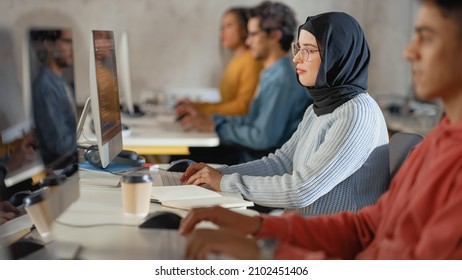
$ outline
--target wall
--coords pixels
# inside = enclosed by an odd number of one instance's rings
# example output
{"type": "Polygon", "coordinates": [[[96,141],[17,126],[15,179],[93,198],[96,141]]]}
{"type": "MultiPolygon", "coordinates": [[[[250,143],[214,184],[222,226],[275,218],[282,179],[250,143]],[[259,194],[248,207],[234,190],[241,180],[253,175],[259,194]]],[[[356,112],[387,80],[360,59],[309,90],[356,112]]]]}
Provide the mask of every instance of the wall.
{"type": "MultiPolygon", "coordinates": [[[[166,86],[179,87],[213,87],[217,85],[223,66],[218,41],[219,22],[222,12],[232,5],[254,5],[260,2],[255,0],[93,0],[0,0],[0,26],[7,26],[14,30],[15,43],[20,44],[28,27],[49,27],[53,26],[72,27],[74,32],[75,74],[78,103],[82,103],[88,95],[88,67],[90,29],[112,29],[118,32],[125,30],[129,32],[129,39],[132,79],[132,85],[136,99],[140,92],[166,86]]],[[[364,28],[372,54],[369,81],[369,92],[374,96],[384,95],[389,93],[408,94],[410,86],[410,76],[409,67],[402,57],[402,51],[412,35],[412,24],[416,6],[413,0],[292,0],[282,1],[296,10],[299,23],[304,22],[306,16],[328,11],[344,11],[354,16],[364,28]]]]}

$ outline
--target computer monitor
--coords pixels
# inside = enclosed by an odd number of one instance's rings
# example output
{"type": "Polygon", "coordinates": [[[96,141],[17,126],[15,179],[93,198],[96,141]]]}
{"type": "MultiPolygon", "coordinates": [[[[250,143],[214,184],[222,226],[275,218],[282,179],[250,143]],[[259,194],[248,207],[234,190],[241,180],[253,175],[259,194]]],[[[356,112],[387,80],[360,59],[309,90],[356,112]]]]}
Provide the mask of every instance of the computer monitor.
{"type": "MultiPolygon", "coordinates": [[[[27,195],[47,194],[45,208],[49,209],[47,218],[54,220],[70,206],[79,197],[78,178],[77,174],[70,180],[63,180],[68,176],[74,175],[75,169],[66,168],[61,170],[48,170],[55,174],[41,182],[51,182],[55,175],[62,180],[52,190],[43,188],[44,184],[39,184],[39,179],[45,177],[45,168],[40,150],[41,144],[39,139],[35,138],[36,132],[35,124],[36,120],[32,119],[31,106],[24,100],[29,99],[30,91],[25,89],[31,85],[30,80],[23,81],[24,85],[22,90],[19,81],[20,76],[17,71],[14,52],[22,49],[13,46],[10,30],[0,29],[0,101],[0,150],[0,199],[5,200],[20,192],[27,195]],[[33,176],[37,181],[32,180],[33,176]]],[[[4,246],[16,244],[15,240],[25,234],[24,229],[31,227],[21,216],[2,225],[2,229],[9,229],[2,232],[0,243],[0,258],[15,258],[14,252],[4,246]]],[[[23,46],[21,53],[23,60],[29,60],[29,50],[30,44],[26,41],[23,46]]],[[[70,157],[66,167],[76,167],[77,157],[70,157]]],[[[25,63],[24,72],[30,73],[29,63],[25,63]]],[[[28,33],[25,38],[30,38],[28,33]]],[[[47,167],[57,166],[52,164],[47,167]]],[[[27,74],[22,77],[29,77],[27,74]]]]}
{"type": "MultiPolygon", "coordinates": [[[[2,185],[0,190],[4,200],[8,199],[14,191],[10,187],[29,179],[33,176],[44,171],[44,166],[39,151],[35,149],[36,145],[36,140],[34,136],[33,123],[26,111],[31,109],[25,107],[23,92],[19,82],[19,76],[15,61],[15,49],[13,46],[11,34],[8,30],[0,29],[0,101],[0,138],[0,155],[1,181],[2,185]]],[[[21,185],[21,190],[28,187],[21,185]]]]}
{"type": "Polygon", "coordinates": [[[117,50],[118,54],[117,55],[119,61],[118,65],[121,94],[123,98],[122,109],[122,113],[132,117],[138,117],[144,115],[144,114],[137,105],[134,104],[132,94],[131,79],[130,68],[129,49],[128,38],[128,34],[126,31],[121,33],[119,46],[117,50]]]}
{"type": "Polygon", "coordinates": [[[121,152],[123,147],[122,136],[122,126],[120,113],[119,90],[117,75],[116,58],[114,35],[112,31],[98,30],[94,30],[91,34],[90,61],[90,93],[92,113],[100,160],[102,169],[107,167],[112,160],[121,152]]]}

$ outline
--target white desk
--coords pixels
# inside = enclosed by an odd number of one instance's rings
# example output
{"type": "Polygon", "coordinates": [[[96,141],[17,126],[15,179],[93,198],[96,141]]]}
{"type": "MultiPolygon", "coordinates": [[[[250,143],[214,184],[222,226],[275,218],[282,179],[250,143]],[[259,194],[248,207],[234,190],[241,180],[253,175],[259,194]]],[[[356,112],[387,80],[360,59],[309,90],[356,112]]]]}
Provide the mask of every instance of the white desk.
{"type": "MultiPolygon", "coordinates": [[[[183,255],[183,247],[186,241],[184,237],[180,237],[176,231],[172,231],[153,229],[140,229],[138,226],[144,218],[122,214],[121,189],[99,189],[81,188],[80,199],[69,208],[56,222],[53,229],[53,233],[57,241],[61,242],[78,243],[81,247],[79,258],[86,259],[181,259],[183,255]],[[182,249],[176,251],[169,248],[172,243],[182,249]]],[[[160,205],[151,203],[151,212],[163,209],[160,205]]],[[[168,209],[184,216],[186,212],[180,210],[168,209]]]]}
{"type": "Polygon", "coordinates": [[[219,138],[215,132],[210,133],[194,131],[185,132],[178,123],[175,122],[175,116],[172,112],[171,114],[155,115],[148,115],[140,118],[122,117],[122,122],[130,127],[131,135],[123,138],[124,148],[130,150],[134,150],[141,154],[185,154],[189,153],[188,147],[213,147],[219,145],[219,138]],[[177,153],[171,153],[172,149],[177,153]],[[147,152],[140,151],[144,150],[147,152]]]}
{"type": "MultiPolygon", "coordinates": [[[[189,154],[189,147],[213,147],[219,145],[219,138],[215,132],[209,133],[194,131],[187,132],[182,130],[181,126],[175,122],[175,117],[173,113],[162,113],[164,114],[146,115],[138,118],[132,117],[122,116],[122,122],[130,127],[131,135],[123,137],[124,149],[132,150],[140,154],[149,155],[156,155],[189,154]]],[[[96,137],[90,130],[90,123],[91,118],[88,117],[86,121],[82,135],[91,142],[96,143],[96,137]]],[[[79,142],[85,144],[86,141],[81,138],[79,142]]]]}
{"type": "MultiPolygon", "coordinates": [[[[120,188],[80,188],[80,197],[55,222],[53,228],[53,236],[55,241],[47,245],[48,249],[58,252],[58,256],[73,256],[67,248],[75,249],[77,245],[81,247],[77,258],[84,259],[104,259],[108,260],[123,259],[183,259],[186,238],[179,236],[177,231],[154,229],[142,229],[137,226],[146,218],[124,214],[122,208],[122,196],[120,188]]],[[[183,217],[188,213],[180,209],[167,208],[155,203],[151,203],[149,212],[164,211],[174,212],[183,217]]],[[[16,221],[26,224],[20,230],[30,228],[31,223],[27,216],[16,221]]],[[[241,209],[236,211],[250,215],[259,214],[254,210],[241,209]]],[[[203,222],[198,226],[205,227],[211,227],[211,223],[203,222]]],[[[36,238],[40,238],[37,231],[33,231],[30,235],[36,238]]],[[[77,184],[75,178],[67,184],[77,184]]],[[[39,258],[44,257],[39,255],[30,258],[39,258]]]]}

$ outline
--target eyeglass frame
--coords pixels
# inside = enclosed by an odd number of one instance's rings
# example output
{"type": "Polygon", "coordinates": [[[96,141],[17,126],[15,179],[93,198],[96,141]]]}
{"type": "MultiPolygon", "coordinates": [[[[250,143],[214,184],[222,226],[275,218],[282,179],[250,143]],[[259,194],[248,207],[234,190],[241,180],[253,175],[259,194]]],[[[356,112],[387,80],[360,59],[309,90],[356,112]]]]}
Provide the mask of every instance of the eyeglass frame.
{"type": "Polygon", "coordinates": [[[267,29],[261,29],[257,31],[252,32],[248,32],[247,34],[247,38],[251,38],[255,37],[261,33],[269,34],[275,30],[278,30],[274,28],[269,28],[267,29]]]}
{"type": "Polygon", "coordinates": [[[296,42],[292,42],[291,44],[291,48],[292,54],[294,58],[299,54],[300,54],[303,61],[305,62],[309,62],[311,61],[310,58],[312,54],[316,52],[320,52],[322,50],[318,49],[313,50],[309,49],[300,47],[298,43],[296,42]],[[305,60],[304,57],[304,56],[307,56],[305,60]]]}

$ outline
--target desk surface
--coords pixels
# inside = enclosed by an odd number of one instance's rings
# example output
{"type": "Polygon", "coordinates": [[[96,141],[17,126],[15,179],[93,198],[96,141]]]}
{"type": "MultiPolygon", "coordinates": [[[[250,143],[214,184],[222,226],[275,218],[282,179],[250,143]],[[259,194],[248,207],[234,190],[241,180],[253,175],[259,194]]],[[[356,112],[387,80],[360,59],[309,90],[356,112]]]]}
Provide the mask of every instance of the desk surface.
{"type": "MultiPolygon", "coordinates": [[[[61,216],[54,225],[53,234],[58,242],[71,243],[77,243],[82,247],[78,257],[84,259],[181,259],[183,255],[183,248],[186,240],[175,231],[152,229],[140,229],[138,226],[144,218],[130,215],[122,214],[121,189],[103,189],[81,188],[80,199],[70,207],[68,211],[61,216]]],[[[151,212],[162,210],[162,206],[151,203],[151,212]]],[[[168,209],[183,216],[187,213],[180,210],[168,209]]]]}
{"type": "MultiPolygon", "coordinates": [[[[146,218],[137,216],[124,214],[122,206],[122,194],[120,188],[88,188],[80,187],[80,197],[58,218],[53,227],[53,235],[56,241],[61,244],[77,244],[81,247],[77,258],[84,259],[104,259],[108,260],[121,259],[182,259],[186,242],[186,238],[179,235],[177,231],[154,229],[142,229],[137,226],[146,218]]],[[[187,215],[187,211],[171,208],[167,208],[155,203],[150,203],[150,212],[163,211],[175,212],[183,217],[187,215]]],[[[234,210],[249,215],[257,215],[257,211],[245,209],[234,210]]],[[[210,228],[215,226],[208,222],[202,222],[197,226],[210,228]]],[[[36,231],[33,236],[38,237],[36,231]]]]}
{"type": "MultiPolygon", "coordinates": [[[[122,116],[122,122],[130,128],[131,134],[123,137],[124,149],[133,150],[141,154],[188,154],[188,147],[213,147],[219,145],[219,138],[215,132],[209,133],[194,131],[185,132],[178,123],[175,122],[175,117],[173,113],[166,113],[154,115],[146,115],[142,117],[130,117],[122,116]]],[[[96,137],[89,128],[89,118],[87,118],[87,123],[84,127],[83,135],[90,141],[96,142],[96,137]]]]}
{"type": "Polygon", "coordinates": [[[219,142],[218,135],[214,132],[210,133],[194,131],[184,132],[180,125],[175,122],[175,116],[172,114],[167,114],[165,115],[149,116],[144,116],[140,118],[124,117],[122,118],[122,122],[127,125],[128,125],[131,131],[131,135],[124,137],[124,145],[131,146],[178,146],[201,147],[209,147],[218,146],[219,142]]]}

